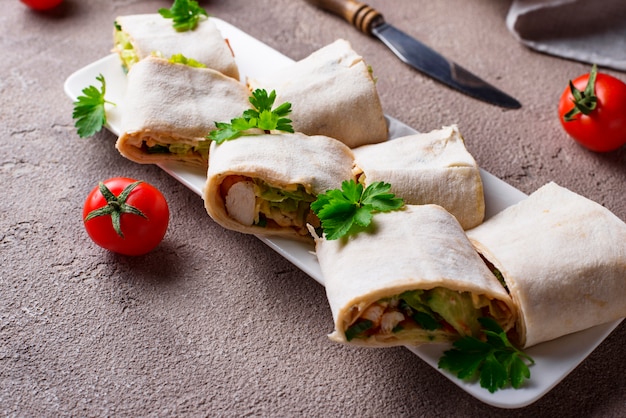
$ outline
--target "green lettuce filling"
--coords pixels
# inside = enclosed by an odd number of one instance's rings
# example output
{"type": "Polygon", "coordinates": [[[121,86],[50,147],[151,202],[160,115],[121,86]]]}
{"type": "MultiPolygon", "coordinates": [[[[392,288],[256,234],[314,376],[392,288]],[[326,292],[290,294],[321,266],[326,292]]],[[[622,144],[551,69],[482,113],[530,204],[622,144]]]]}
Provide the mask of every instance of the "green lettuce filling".
{"type": "MultiPolygon", "coordinates": [[[[445,323],[453,328],[461,335],[478,335],[481,329],[478,319],[482,310],[475,308],[470,293],[453,291],[442,287],[437,287],[429,290],[419,290],[407,291],[395,297],[381,299],[376,303],[387,307],[391,301],[397,302],[396,309],[404,315],[405,320],[395,325],[392,331],[393,333],[402,331],[408,327],[418,327],[428,331],[432,331],[444,328],[445,323]]],[[[371,320],[361,318],[345,330],[345,334],[348,341],[355,338],[365,338],[372,333],[376,333],[376,328],[371,320]]]]}
{"type": "Polygon", "coordinates": [[[132,65],[139,61],[139,59],[129,38],[127,34],[123,32],[121,26],[116,22],[114,22],[114,44],[117,51],[122,61],[122,65],[125,71],[128,71],[132,65]]]}
{"type": "Polygon", "coordinates": [[[260,216],[256,225],[261,226],[265,226],[268,218],[276,220],[276,211],[294,222],[296,226],[303,226],[310,211],[310,204],[317,198],[313,195],[308,193],[302,185],[297,185],[296,190],[286,190],[270,186],[262,180],[254,179],[255,186],[255,195],[261,199],[259,208],[260,216]]]}
{"type": "Polygon", "coordinates": [[[464,292],[458,292],[440,287],[428,291],[428,303],[432,310],[438,314],[456,330],[460,335],[476,335],[480,332],[481,326],[478,320],[480,313],[474,306],[470,293],[464,292]]]}
{"type": "Polygon", "coordinates": [[[400,302],[400,309],[405,312],[409,313],[411,318],[419,325],[426,330],[432,330],[439,329],[442,327],[434,312],[430,308],[422,299],[424,295],[424,290],[415,290],[413,291],[408,291],[403,293],[399,296],[400,302]]]}
{"type": "Polygon", "coordinates": [[[200,68],[206,68],[208,67],[204,64],[192,58],[185,57],[183,54],[174,54],[168,60],[170,63],[186,65],[191,67],[200,68]]]}
{"type": "Polygon", "coordinates": [[[158,144],[151,146],[144,145],[144,151],[149,154],[175,154],[181,156],[185,155],[191,152],[200,154],[204,160],[208,160],[208,156],[210,141],[201,141],[195,145],[177,143],[167,144],[158,144]]]}
{"type": "Polygon", "coordinates": [[[504,288],[508,293],[508,287],[506,282],[500,270],[495,267],[492,267],[492,271],[495,276],[504,288]]]}
{"type": "Polygon", "coordinates": [[[360,336],[362,334],[373,327],[373,322],[367,319],[363,319],[358,321],[350,327],[345,331],[346,339],[349,341],[360,336]]]}

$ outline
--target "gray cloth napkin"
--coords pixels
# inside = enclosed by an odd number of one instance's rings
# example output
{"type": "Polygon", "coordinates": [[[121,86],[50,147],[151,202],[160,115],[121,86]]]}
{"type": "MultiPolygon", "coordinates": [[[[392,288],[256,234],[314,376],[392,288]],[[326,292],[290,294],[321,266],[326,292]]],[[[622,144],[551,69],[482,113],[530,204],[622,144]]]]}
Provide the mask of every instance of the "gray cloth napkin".
{"type": "Polygon", "coordinates": [[[626,72],[626,0],[514,0],[507,16],[507,27],[519,41],[531,48],[549,54],[582,62],[592,63],[626,72]]]}

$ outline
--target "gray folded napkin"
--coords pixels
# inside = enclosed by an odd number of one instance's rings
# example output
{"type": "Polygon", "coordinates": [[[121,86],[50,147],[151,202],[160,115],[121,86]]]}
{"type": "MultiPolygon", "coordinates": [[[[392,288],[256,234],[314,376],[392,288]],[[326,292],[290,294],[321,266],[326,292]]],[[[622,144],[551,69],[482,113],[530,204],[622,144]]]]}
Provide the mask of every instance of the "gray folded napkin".
{"type": "Polygon", "coordinates": [[[591,63],[621,71],[626,71],[626,0],[514,0],[507,16],[507,27],[519,41],[531,48],[541,52],[577,61],[591,63]]]}

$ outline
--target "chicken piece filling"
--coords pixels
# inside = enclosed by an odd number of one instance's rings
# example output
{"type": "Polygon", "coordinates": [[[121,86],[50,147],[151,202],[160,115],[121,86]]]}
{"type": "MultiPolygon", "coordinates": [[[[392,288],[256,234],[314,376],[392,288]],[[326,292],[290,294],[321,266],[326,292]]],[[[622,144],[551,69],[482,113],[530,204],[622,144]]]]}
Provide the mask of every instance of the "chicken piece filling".
{"type": "Polygon", "coordinates": [[[228,215],[243,225],[273,228],[292,228],[301,235],[308,235],[307,223],[315,227],[319,226],[319,220],[311,210],[309,205],[317,198],[312,194],[308,193],[303,185],[297,184],[286,187],[275,187],[257,178],[252,178],[245,176],[229,176],[221,182],[220,192],[228,215]]]}
{"type": "Polygon", "coordinates": [[[510,316],[509,308],[503,303],[483,296],[477,296],[467,292],[460,292],[440,287],[427,290],[415,290],[407,291],[395,296],[381,299],[371,304],[346,327],[344,332],[347,340],[360,339],[366,339],[376,335],[385,336],[410,332],[417,329],[428,331],[441,331],[462,336],[472,336],[479,337],[481,332],[481,325],[477,318],[484,317],[491,317],[499,323],[503,324],[503,328],[509,328],[508,324],[510,316]]]}

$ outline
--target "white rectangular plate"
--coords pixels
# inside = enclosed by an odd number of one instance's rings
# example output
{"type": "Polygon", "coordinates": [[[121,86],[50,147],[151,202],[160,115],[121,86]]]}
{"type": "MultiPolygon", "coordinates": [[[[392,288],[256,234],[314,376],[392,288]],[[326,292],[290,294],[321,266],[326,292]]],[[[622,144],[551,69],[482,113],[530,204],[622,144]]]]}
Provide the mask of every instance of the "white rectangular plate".
{"type": "MultiPolygon", "coordinates": [[[[427,345],[409,349],[461,388],[476,398],[490,405],[502,408],[519,408],[531,404],[543,396],[563,379],[599,345],[619,324],[619,320],[532,347],[526,351],[537,362],[531,368],[531,379],[520,389],[505,389],[492,394],[475,382],[463,382],[449,372],[437,369],[438,360],[449,345],[427,345]]],[[[235,27],[217,18],[212,18],[234,50],[242,81],[248,76],[258,77],[290,64],[292,60],[235,27]]],[[[123,100],[126,87],[126,78],[117,56],[111,54],[73,73],[66,81],[64,87],[66,93],[74,102],[86,86],[100,84],[95,80],[99,73],[104,75],[107,84],[106,99],[119,105],[123,100]]],[[[313,253],[313,247],[287,239],[258,237],[264,242],[318,282],[324,284],[319,265],[313,253]]],[[[485,191],[486,209],[486,218],[525,198],[525,194],[485,171],[481,171],[485,191]]],[[[206,173],[176,164],[164,164],[160,167],[200,196],[206,177],[206,173]]],[[[107,106],[107,128],[116,135],[120,135],[120,117],[119,106],[107,106]]],[[[417,132],[411,128],[388,116],[390,139],[417,132]]]]}

